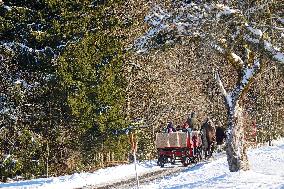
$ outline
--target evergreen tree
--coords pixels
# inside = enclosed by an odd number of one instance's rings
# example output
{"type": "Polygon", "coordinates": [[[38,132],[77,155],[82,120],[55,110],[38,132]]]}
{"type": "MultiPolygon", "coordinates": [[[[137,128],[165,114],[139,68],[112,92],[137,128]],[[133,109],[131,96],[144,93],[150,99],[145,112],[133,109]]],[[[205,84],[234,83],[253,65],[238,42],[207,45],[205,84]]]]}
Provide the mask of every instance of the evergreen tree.
{"type": "MultiPolygon", "coordinates": [[[[122,64],[121,51],[118,42],[118,38],[108,36],[119,24],[113,15],[118,1],[99,2],[95,1],[67,1],[48,0],[36,1],[32,0],[26,1],[6,1],[0,5],[1,27],[0,26],[1,39],[0,43],[1,59],[5,60],[5,64],[0,66],[3,76],[1,84],[1,116],[3,120],[1,127],[1,145],[2,163],[9,155],[22,166],[17,166],[17,173],[27,177],[49,174],[58,174],[80,168],[84,168],[80,160],[83,143],[82,136],[91,131],[94,125],[97,137],[103,132],[111,131],[123,126],[125,121],[122,114],[123,100],[125,83],[120,71],[122,64]],[[73,65],[67,65],[70,63],[69,50],[76,52],[72,56],[83,60],[79,62],[72,60],[73,65]],[[71,86],[68,81],[65,74],[70,75],[74,80],[71,86]],[[65,73],[62,67],[65,63],[68,68],[69,73],[65,73]],[[92,40],[95,47],[91,49],[88,40],[92,40]],[[71,158],[80,157],[74,164],[71,158]],[[35,164],[33,169],[31,162],[39,162],[35,164]],[[96,39],[92,39],[92,35],[97,35],[96,39]],[[73,93],[78,87],[79,93],[73,93]],[[80,54],[79,50],[83,50],[84,54],[80,54]],[[16,145],[17,150],[13,150],[16,145]]],[[[2,175],[11,177],[16,175],[15,171],[4,168],[11,166],[7,164],[1,170],[2,175]]]]}
{"type": "MultiPolygon", "coordinates": [[[[115,140],[107,137],[113,135],[116,131],[125,127],[126,125],[125,117],[123,111],[125,96],[124,90],[126,85],[125,80],[122,74],[122,70],[123,60],[121,54],[122,53],[117,39],[109,34],[98,33],[91,36],[85,36],[79,44],[69,46],[64,53],[60,57],[59,62],[59,74],[62,80],[62,85],[67,92],[67,100],[73,114],[78,119],[78,129],[83,133],[92,131],[94,136],[98,138],[102,141],[110,139],[113,143],[115,140]]],[[[96,145],[101,142],[96,141],[96,145]]],[[[93,145],[88,143],[83,145],[93,145]]]]}

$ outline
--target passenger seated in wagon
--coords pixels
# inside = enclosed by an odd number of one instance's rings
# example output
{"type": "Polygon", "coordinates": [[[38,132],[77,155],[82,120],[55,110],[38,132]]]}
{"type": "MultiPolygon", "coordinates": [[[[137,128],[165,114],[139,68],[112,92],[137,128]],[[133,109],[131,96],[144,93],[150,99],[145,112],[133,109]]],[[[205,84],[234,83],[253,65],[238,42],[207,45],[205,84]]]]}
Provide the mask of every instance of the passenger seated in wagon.
{"type": "Polygon", "coordinates": [[[189,134],[192,130],[189,126],[189,125],[186,121],[182,126],[182,131],[185,132],[189,132],[189,134]]]}
{"type": "Polygon", "coordinates": [[[182,127],[179,125],[177,125],[176,130],[176,132],[182,132],[182,127]]]}
{"type": "Polygon", "coordinates": [[[167,134],[168,133],[176,132],[176,128],[175,130],[173,123],[170,121],[169,120],[166,130],[167,134]]]}

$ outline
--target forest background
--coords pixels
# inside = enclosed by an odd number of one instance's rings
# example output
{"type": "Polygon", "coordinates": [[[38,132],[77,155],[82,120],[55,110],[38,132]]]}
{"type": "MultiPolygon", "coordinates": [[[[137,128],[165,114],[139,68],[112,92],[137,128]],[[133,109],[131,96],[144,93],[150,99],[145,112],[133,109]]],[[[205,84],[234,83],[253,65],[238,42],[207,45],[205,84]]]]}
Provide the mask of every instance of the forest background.
{"type": "MultiPolygon", "coordinates": [[[[105,1],[101,0],[69,1],[45,0],[24,0],[8,1],[0,2],[0,76],[0,174],[3,181],[18,175],[28,178],[61,175],[78,171],[91,171],[108,165],[109,162],[121,162],[128,161],[131,151],[130,138],[127,131],[136,132],[138,145],[137,154],[139,160],[156,158],[156,151],[154,141],[156,132],[169,121],[173,121],[175,125],[182,124],[193,110],[197,113],[197,124],[200,125],[209,116],[216,125],[226,127],[228,117],[223,97],[214,76],[214,69],[218,69],[226,86],[232,88],[237,74],[232,65],[226,63],[231,60],[205,45],[209,42],[199,37],[182,38],[170,32],[158,34],[152,41],[153,48],[146,53],[137,53],[133,45],[139,37],[149,29],[149,25],[145,22],[145,17],[157,5],[171,9],[175,4],[171,1],[125,1],[115,0],[105,1]],[[143,127],[143,129],[132,129],[136,127],[143,127]]],[[[255,142],[255,136],[251,136],[254,123],[257,127],[257,142],[261,143],[284,135],[284,111],[283,106],[284,66],[266,57],[266,64],[262,67],[259,75],[252,81],[246,94],[241,100],[244,110],[247,142],[255,142]]],[[[283,16],[283,1],[272,1],[263,8],[264,1],[244,1],[242,8],[249,10],[259,6],[258,12],[249,12],[248,19],[252,17],[260,23],[284,27],[283,20],[273,20],[273,14],[279,13],[283,16]]],[[[283,29],[267,31],[270,35],[270,40],[283,47],[283,29]]],[[[215,29],[205,27],[203,32],[219,33],[217,25],[215,29]]],[[[230,6],[237,6],[237,1],[230,1],[230,6]]],[[[182,3],[189,3],[185,1],[175,1],[182,3]]]]}

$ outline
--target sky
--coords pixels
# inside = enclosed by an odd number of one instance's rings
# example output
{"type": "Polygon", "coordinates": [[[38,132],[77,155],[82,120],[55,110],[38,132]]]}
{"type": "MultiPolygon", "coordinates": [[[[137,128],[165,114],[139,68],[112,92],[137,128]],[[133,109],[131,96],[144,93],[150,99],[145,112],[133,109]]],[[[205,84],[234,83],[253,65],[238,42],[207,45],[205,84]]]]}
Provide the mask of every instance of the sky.
{"type": "MultiPolygon", "coordinates": [[[[148,183],[139,184],[141,189],[171,189],[194,188],[216,188],[220,189],[225,188],[254,189],[284,189],[284,138],[272,142],[273,146],[264,145],[254,149],[249,149],[248,153],[251,169],[248,171],[230,172],[228,166],[226,159],[225,152],[215,153],[213,159],[209,161],[199,163],[194,166],[192,166],[185,168],[180,172],[154,180],[148,183]]],[[[135,177],[135,168],[134,164],[127,164],[98,170],[91,173],[77,173],[64,176],[38,179],[8,183],[0,183],[0,188],[27,189],[71,189],[91,185],[97,187],[113,183],[135,177]]],[[[175,165],[166,165],[165,168],[161,168],[156,165],[156,160],[147,161],[139,162],[137,168],[139,177],[143,174],[163,169],[169,169],[173,166],[182,166],[178,163],[175,165]]]]}

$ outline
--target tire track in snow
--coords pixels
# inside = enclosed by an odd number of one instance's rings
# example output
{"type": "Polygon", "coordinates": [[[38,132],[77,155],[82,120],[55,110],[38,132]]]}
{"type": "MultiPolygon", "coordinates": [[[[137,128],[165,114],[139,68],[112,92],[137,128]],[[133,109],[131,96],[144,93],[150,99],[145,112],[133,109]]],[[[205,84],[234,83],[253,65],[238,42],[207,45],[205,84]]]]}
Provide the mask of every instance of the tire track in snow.
{"type": "MultiPolygon", "coordinates": [[[[140,174],[139,177],[139,183],[142,184],[146,184],[154,180],[159,179],[163,179],[163,177],[169,176],[174,174],[177,173],[189,170],[194,168],[197,166],[203,166],[203,165],[211,162],[216,160],[225,155],[224,153],[217,154],[215,154],[212,158],[205,160],[204,159],[196,164],[192,164],[187,167],[185,167],[181,164],[177,164],[165,167],[160,170],[153,171],[149,173],[140,174]]],[[[136,178],[137,177],[133,176],[132,177],[127,179],[116,182],[110,183],[108,184],[106,183],[98,185],[88,185],[81,188],[76,188],[79,189],[125,189],[136,188],[136,178]]]]}
{"type": "MultiPolygon", "coordinates": [[[[142,175],[139,175],[139,182],[140,184],[144,184],[152,181],[156,179],[163,178],[163,177],[171,175],[194,167],[198,164],[193,164],[187,167],[185,167],[180,164],[177,167],[177,165],[170,167],[166,167],[160,170],[151,172],[150,173],[146,173],[142,175]]],[[[120,189],[135,188],[136,186],[136,177],[131,177],[131,178],[117,182],[100,186],[85,186],[81,189],[120,189]]],[[[201,162],[197,163],[200,164],[201,162]]]]}

